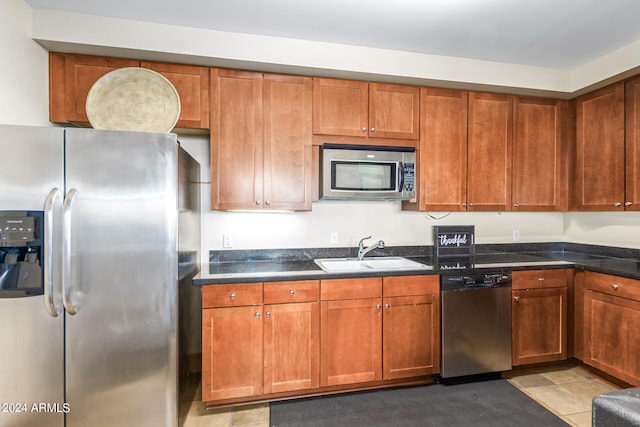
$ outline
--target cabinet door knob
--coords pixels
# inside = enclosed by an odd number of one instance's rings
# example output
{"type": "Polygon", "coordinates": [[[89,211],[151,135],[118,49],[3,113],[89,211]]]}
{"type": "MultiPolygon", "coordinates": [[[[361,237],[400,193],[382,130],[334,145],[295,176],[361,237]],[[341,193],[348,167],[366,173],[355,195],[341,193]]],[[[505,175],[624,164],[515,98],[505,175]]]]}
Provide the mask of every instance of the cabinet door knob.
{"type": "Polygon", "coordinates": [[[295,294],[294,290],[290,290],[289,293],[290,296],[294,296],[295,294]]]}
{"type": "Polygon", "coordinates": [[[390,309],[390,304],[386,303],[388,304],[385,304],[385,309],[388,310],[390,309]]]}
{"type": "MultiPolygon", "coordinates": [[[[266,317],[269,318],[271,317],[271,315],[270,311],[267,311],[265,314],[266,317]]],[[[257,313],[255,314],[259,315],[259,313],[257,313]]],[[[258,317],[260,316],[256,316],[258,317]]]]}
{"type": "Polygon", "coordinates": [[[631,206],[633,203],[629,201],[627,201],[626,203],[625,201],[625,206],[631,206]]]}
{"type": "Polygon", "coordinates": [[[366,126],[365,128],[364,126],[362,129],[363,132],[366,132],[367,130],[366,126]]]}
{"type": "Polygon", "coordinates": [[[470,205],[469,206],[473,207],[474,205],[474,203],[472,202],[468,204],[470,205]]]}
{"type": "Polygon", "coordinates": [[[379,311],[382,307],[381,304],[376,304],[376,307],[379,311]]]}
{"type": "Polygon", "coordinates": [[[375,130],[375,127],[372,127],[371,130],[371,132],[375,132],[376,128],[375,130]]]}
{"type": "Polygon", "coordinates": [[[617,290],[619,289],[619,285],[617,284],[612,284],[612,289],[617,290]]]}
{"type": "Polygon", "coordinates": [[[260,312],[256,312],[255,315],[256,318],[260,318],[260,312]]]}
{"type": "Polygon", "coordinates": [[[259,200],[256,200],[255,204],[256,202],[256,205],[260,205],[261,204],[259,200]]]}
{"type": "Polygon", "coordinates": [[[514,207],[517,208],[519,208],[520,204],[519,206],[519,203],[514,203],[514,207]]]}
{"type": "Polygon", "coordinates": [[[619,207],[623,205],[622,204],[621,202],[615,202],[614,205],[615,207],[619,207]]]}
{"type": "Polygon", "coordinates": [[[515,296],[514,299],[517,303],[518,302],[520,301],[520,297],[519,296],[515,296]]]}
{"type": "Polygon", "coordinates": [[[269,206],[270,205],[270,201],[268,200],[266,200],[265,203],[265,205],[269,206]]]}
{"type": "Polygon", "coordinates": [[[463,206],[465,207],[469,205],[465,202],[463,202],[462,205],[463,206]]]}
{"type": "Polygon", "coordinates": [[[231,300],[234,300],[236,296],[236,295],[235,293],[231,293],[229,297],[230,297],[231,300]]]}

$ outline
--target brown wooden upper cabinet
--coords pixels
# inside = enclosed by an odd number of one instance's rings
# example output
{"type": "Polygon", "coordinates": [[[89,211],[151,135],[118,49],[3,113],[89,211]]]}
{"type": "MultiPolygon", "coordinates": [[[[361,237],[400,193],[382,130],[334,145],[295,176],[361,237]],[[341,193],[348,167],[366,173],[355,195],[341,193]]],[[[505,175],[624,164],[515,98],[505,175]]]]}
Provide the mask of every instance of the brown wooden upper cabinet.
{"type": "MultiPolygon", "coordinates": [[[[421,134],[418,152],[419,160],[418,170],[419,180],[417,202],[417,210],[455,211],[470,210],[527,211],[560,210],[566,206],[566,176],[562,170],[561,132],[563,123],[562,108],[567,108],[567,102],[548,99],[431,88],[421,88],[421,134]]],[[[406,209],[416,208],[405,202],[406,209]]]]}
{"type": "Polygon", "coordinates": [[[311,138],[313,79],[305,77],[219,69],[211,69],[211,110],[212,114],[210,139],[211,171],[211,209],[228,210],[242,209],[311,210],[312,155],[311,138]]]}
{"type": "Polygon", "coordinates": [[[85,112],[85,106],[88,92],[96,81],[109,72],[123,67],[143,67],[151,69],[163,75],[172,83],[179,95],[181,103],[181,112],[176,128],[208,129],[209,125],[209,69],[205,67],[154,62],[143,62],[136,60],[96,56],[58,53],[49,53],[50,122],[88,124],[88,119],[85,112]]]}
{"type": "MultiPolygon", "coordinates": [[[[438,211],[458,211],[465,210],[467,186],[467,132],[468,92],[456,90],[428,88],[421,88],[421,110],[420,139],[417,155],[418,162],[417,209],[423,211],[433,210],[438,211]]],[[[414,207],[409,203],[404,203],[403,207],[410,209],[414,207]]]]}
{"type": "Polygon", "coordinates": [[[509,95],[474,92],[470,92],[469,97],[467,171],[467,199],[466,204],[468,210],[496,210],[500,211],[511,210],[511,199],[513,124],[513,96],[509,95]]]}
{"type": "Polygon", "coordinates": [[[361,137],[417,140],[419,136],[419,88],[411,86],[344,80],[320,78],[314,78],[313,133],[319,135],[330,135],[354,137],[361,137]]]}
{"type": "Polygon", "coordinates": [[[526,97],[516,97],[514,105],[514,127],[512,181],[512,207],[514,211],[556,211],[567,210],[567,167],[563,167],[566,150],[563,149],[563,133],[568,106],[568,102],[553,99],[526,97]]]}
{"type": "Polygon", "coordinates": [[[640,75],[630,79],[625,82],[625,91],[626,105],[625,112],[626,116],[625,151],[625,175],[626,179],[625,184],[625,210],[631,210],[636,211],[640,210],[640,75]]]}
{"type": "Polygon", "coordinates": [[[571,209],[586,211],[625,210],[625,83],[620,82],[580,97],[576,101],[576,146],[575,173],[571,209]]]}

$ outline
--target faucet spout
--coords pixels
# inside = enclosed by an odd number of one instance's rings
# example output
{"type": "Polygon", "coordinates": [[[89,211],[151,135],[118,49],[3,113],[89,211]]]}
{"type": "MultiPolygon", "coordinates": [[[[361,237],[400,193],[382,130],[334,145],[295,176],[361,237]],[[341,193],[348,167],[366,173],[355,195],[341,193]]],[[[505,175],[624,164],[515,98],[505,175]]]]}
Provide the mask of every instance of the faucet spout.
{"type": "Polygon", "coordinates": [[[385,244],[383,240],[378,241],[376,244],[365,248],[364,245],[364,240],[371,239],[371,235],[360,240],[358,247],[358,260],[362,260],[366,254],[376,249],[383,249],[385,248],[385,244]]]}

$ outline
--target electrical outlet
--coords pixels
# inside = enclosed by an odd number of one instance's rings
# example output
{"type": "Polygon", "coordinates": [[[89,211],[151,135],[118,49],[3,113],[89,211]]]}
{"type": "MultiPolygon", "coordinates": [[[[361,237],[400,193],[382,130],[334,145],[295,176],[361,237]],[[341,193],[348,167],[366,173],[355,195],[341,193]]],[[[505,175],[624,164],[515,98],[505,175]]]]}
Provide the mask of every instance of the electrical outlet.
{"type": "Polygon", "coordinates": [[[514,229],[513,232],[513,241],[515,242],[520,240],[520,231],[518,229],[514,229]]]}
{"type": "Polygon", "coordinates": [[[334,231],[330,233],[330,243],[333,244],[338,244],[339,242],[339,233],[334,231]]]}
{"type": "Polygon", "coordinates": [[[233,240],[232,235],[228,234],[223,234],[223,247],[226,248],[232,248],[233,246],[233,240]]]}

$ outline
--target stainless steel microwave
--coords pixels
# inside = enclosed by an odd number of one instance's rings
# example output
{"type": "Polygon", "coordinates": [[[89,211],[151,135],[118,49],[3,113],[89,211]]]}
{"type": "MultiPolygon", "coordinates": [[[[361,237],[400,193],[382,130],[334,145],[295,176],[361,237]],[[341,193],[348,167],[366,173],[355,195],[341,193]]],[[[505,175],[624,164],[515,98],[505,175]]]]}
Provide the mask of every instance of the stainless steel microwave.
{"type": "Polygon", "coordinates": [[[321,199],[361,200],[409,200],[415,198],[415,169],[416,153],[414,147],[392,147],[324,144],[321,153],[321,199]]]}

